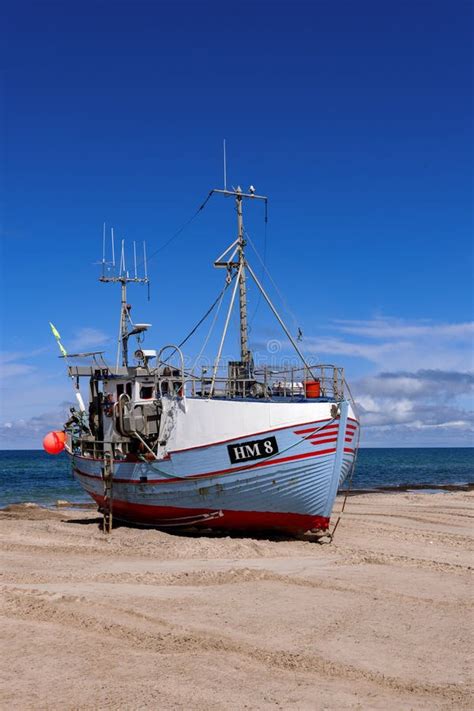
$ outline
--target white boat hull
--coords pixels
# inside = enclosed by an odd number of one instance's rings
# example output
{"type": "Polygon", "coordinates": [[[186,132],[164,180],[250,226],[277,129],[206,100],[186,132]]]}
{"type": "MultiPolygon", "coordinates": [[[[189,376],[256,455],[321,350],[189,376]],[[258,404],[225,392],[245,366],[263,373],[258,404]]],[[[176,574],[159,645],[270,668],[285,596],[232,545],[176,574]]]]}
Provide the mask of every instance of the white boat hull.
{"type": "MultiPolygon", "coordinates": [[[[169,399],[164,411],[163,425],[168,443],[158,459],[151,461],[114,461],[112,508],[115,517],[136,523],[161,526],[202,525],[209,527],[249,529],[276,529],[294,532],[327,528],[338,487],[352,470],[358,439],[358,423],[349,403],[345,401],[339,404],[338,413],[334,418],[334,403],[322,402],[280,403],[256,401],[237,401],[189,399],[169,399]]],[[[102,460],[71,453],[74,474],[83,487],[101,506],[103,502],[102,460]]]]}

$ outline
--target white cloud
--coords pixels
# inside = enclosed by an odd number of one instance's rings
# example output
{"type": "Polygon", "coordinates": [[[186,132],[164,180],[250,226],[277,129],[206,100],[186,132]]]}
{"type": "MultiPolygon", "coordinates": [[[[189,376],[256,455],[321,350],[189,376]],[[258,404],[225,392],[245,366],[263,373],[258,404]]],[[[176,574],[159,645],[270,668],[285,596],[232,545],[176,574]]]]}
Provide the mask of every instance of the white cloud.
{"type": "Polygon", "coordinates": [[[474,322],[438,323],[429,320],[415,321],[382,317],[369,320],[339,320],[330,325],[333,334],[305,340],[306,351],[323,360],[341,361],[341,357],[349,359],[349,371],[352,358],[365,360],[373,372],[353,383],[353,390],[360,408],[364,443],[385,445],[416,444],[448,444],[469,446],[474,444],[474,405],[472,397],[474,389],[474,367],[473,350],[474,322]]]}
{"type": "Polygon", "coordinates": [[[435,424],[427,424],[416,420],[413,424],[414,427],[420,429],[440,429],[444,428],[467,429],[474,433],[473,423],[466,420],[456,420],[454,421],[437,423],[435,424]]]}
{"type": "Polygon", "coordinates": [[[66,375],[62,363],[52,375],[40,369],[19,378],[6,378],[1,381],[0,396],[0,421],[17,421],[21,419],[28,419],[39,415],[59,403],[68,399],[74,399],[73,387],[70,380],[66,375]]]}
{"type": "Polygon", "coordinates": [[[423,369],[413,372],[383,372],[359,380],[357,384],[359,392],[369,392],[380,397],[406,397],[412,400],[422,400],[429,401],[450,400],[461,395],[471,395],[474,391],[474,374],[465,372],[430,370],[423,369]]]}
{"type": "Polygon", "coordinates": [[[334,327],[341,332],[378,339],[385,338],[394,339],[392,338],[412,339],[413,337],[426,336],[430,338],[443,338],[466,340],[472,341],[474,334],[474,322],[450,323],[437,323],[427,320],[413,322],[387,317],[379,317],[371,320],[338,320],[334,321],[334,327]]]}
{"type": "Polygon", "coordinates": [[[24,355],[20,352],[12,352],[2,351],[4,352],[0,352],[0,365],[1,365],[15,361],[21,358],[24,355]]]}
{"type": "Polygon", "coordinates": [[[43,353],[46,349],[42,348],[23,352],[19,351],[15,352],[7,351],[0,352],[0,379],[3,379],[30,374],[36,370],[36,366],[32,365],[29,363],[22,362],[43,353]]]}
{"type": "Polygon", "coordinates": [[[0,365],[10,363],[16,361],[23,360],[35,357],[48,351],[49,350],[48,346],[35,349],[31,350],[19,351],[11,352],[13,351],[0,351],[0,365]]]}
{"type": "Polygon", "coordinates": [[[368,445],[376,443],[394,444],[407,443],[417,444],[421,442],[435,445],[448,444],[460,446],[474,446],[474,418],[472,394],[474,390],[474,374],[444,371],[421,370],[416,372],[382,373],[360,379],[354,383],[355,397],[360,409],[361,420],[364,430],[363,442],[368,445]],[[461,406],[460,401],[471,405],[471,410],[461,406]]]}
{"type": "Polygon", "coordinates": [[[69,408],[74,402],[64,401],[54,409],[48,411],[36,416],[18,419],[5,422],[0,425],[0,449],[4,447],[8,448],[27,449],[41,449],[44,435],[50,431],[60,429],[67,418],[69,408]]]}
{"type": "Polygon", "coordinates": [[[17,363],[7,363],[3,364],[0,364],[0,378],[4,379],[9,378],[14,376],[23,375],[31,373],[35,371],[35,367],[27,364],[17,363]]]}
{"type": "Polygon", "coordinates": [[[390,371],[429,369],[452,370],[470,372],[474,367],[473,347],[474,323],[437,324],[430,322],[410,322],[397,319],[377,318],[369,321],[336,321],[331,326],[334,330],[348,334],[349,338],[341,337],[321,337],[304,339],[305,351],[318,357],[327,356],[341,356],[361,358],[373,363],[378,369],[390,371]]]}
{"type": "Polygon", "coordinates": [[[342,339],[327,337],[322,337],[318,338],[305,338],[304,343],[306,353],[339,355],[357,357],[363,358],[373,362],[383,362],[389,357],[392,350],[397,344],[392,343],[382,344],[362,343],[354,341],[346,341],[342,339]]]}
{"type": "Polygon", "coordinates": [[[81,351],[84,349],[94,348],[103,346],[110,341],[110,337],[104,332],[94,328],[86,327],[80,329],[72,340],[66,344],[68,351],[72,352],[81,351]]]}

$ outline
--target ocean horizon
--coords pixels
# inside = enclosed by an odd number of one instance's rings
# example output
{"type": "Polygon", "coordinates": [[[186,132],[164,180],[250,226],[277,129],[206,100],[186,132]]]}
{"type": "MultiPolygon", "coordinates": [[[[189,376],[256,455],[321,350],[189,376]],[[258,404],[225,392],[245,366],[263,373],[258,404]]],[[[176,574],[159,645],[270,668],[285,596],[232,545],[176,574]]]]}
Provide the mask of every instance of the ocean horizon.
{"type": "MultiPolygon", "coordinates": [[[[381,491],[389,489],[434,489],[441,487],[461,487],[474,484],[474,447],[360,447],[351,489],[381,491]]],[[[73,477],[66,453],[54,457],[41,450],[0,450],[0,508],[13,504],[30,502],[46,506],[54,505],[58,499],[74,504],[84,504],[92,501],[73,477]]]]}

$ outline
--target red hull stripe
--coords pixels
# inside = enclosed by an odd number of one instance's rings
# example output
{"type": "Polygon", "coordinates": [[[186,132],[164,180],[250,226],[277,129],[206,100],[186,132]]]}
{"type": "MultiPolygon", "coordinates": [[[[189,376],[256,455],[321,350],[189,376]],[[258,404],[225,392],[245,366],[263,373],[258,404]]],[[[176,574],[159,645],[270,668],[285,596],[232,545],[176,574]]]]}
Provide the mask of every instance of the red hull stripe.
{"type": "MultiPolygon", "coordinates": [[[[319,433],[314,430],[318,428],[310,428],[294,430],[294,434],[301,435],[305,435],[310,434],[314,432],[314,437],[323,437],[338,431],[339,424],[334,424],[332,425],[324,426],[319,433]]],[[[348,434],[352,434],[356,431],[357,427],[353,425],[348,424],[346,427],[348,431],[348,434]]]]}
{"type": "MultiPolygon", "coordinates": [[[[240,529],[274,529],[283,530],[294,533],[314,529],[327,529],[329,524],[329,518],[320,516],[281,512],[260,512],[227,510],[223,509],[222,516],[188,525],[199,525],[209,528],[240,529]]],[[[132,522],[159,526],[160,524],[168,526],[172,525],[175,519],[175,525],[180,524],[180,519],[197,517],[207,514],[216,513],[211,509],[195,509],[172,507],[153,506],[131,503],[113,499],[113,513],[116,517],[132,522]]],[[[92,496],[100,506],[103,502],[103,497],[96,495],[92,496]]]]}
{"type": "MultiPolygon", "coordinates": [[[[316,446],[325,443],[330,443],[337,442],[337,438],[332,438],[334,439],[317,440],[313,440],[313,439],[309,440],[312,445],[316,446]]],[[[345,440],[346,443],[350,443],[352,442],[352,438],[350,437],[346,437],[345,440]]]]}
{"type": "MultiPolygon", "coordinates": [[[[147,482],[141,482],[136,479],[130,479],[114,478],[115,483],[130,484],[148,484],[173,483],[198,479],[215,477],[215,476],[249,470],[281,463],[320,456],[328,454],[332,454],[336,452],[336,448],[332,448],[313,452],[313,451],[296,455],[274,459],[270,462],[259,462],[249,465],[198,474],[185,477],[171,477],[163,479],[148,479],[147,482]]],[[[80,475],[96,479],[101,479],[101,477],[96,475],[83,472],[76,468],[76,470],[80,475]]],[[[343,452],[354,453],[354,449],[345,447],[343,452]]]]}
{"type": "Polygon", "coordinates": [[[317,434],[311,435],[307,437],[306,438],[312,441],[316,441],[319,439],[324,439],[330,437],[336,437],[339,431],[335,430],[330,430],[326,431],[325,429],[325,431],[317,434]]]}
{"type": "Polygon", "coordinates": [[[314,433],[314,436],[320,435],[323,436],[330,434],[338,430],[339,425],[330,425],[324,426],[318,433],[318,428],[314,427],[294,431],[294,434],[299,435],[303,435],[310,434],[314,433]]]}

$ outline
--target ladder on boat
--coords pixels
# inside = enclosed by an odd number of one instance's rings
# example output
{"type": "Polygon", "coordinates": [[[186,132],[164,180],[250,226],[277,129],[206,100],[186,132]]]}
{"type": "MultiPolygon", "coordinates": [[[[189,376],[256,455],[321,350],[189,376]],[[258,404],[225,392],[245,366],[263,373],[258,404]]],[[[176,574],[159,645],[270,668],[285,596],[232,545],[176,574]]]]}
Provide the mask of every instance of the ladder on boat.
{"type": "Polygon", "coordinates": [[[111,452],[105,452],[102,466],[103,494],[103,507],[102,505],[103,520],[102,524],[103,532],[108,534],[111,533],[113,524],[112,501],[113,492],[112,488],[113,482],[113,460],[111,452]]]}

